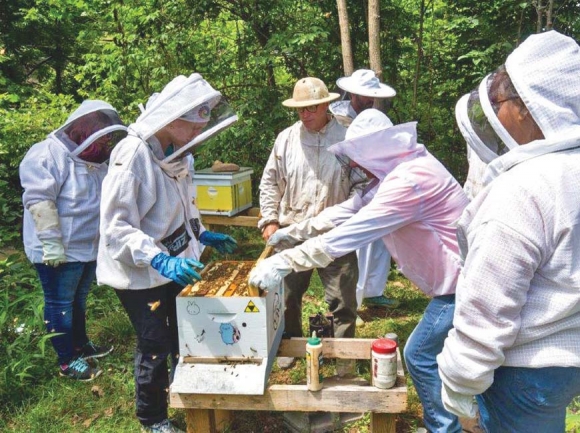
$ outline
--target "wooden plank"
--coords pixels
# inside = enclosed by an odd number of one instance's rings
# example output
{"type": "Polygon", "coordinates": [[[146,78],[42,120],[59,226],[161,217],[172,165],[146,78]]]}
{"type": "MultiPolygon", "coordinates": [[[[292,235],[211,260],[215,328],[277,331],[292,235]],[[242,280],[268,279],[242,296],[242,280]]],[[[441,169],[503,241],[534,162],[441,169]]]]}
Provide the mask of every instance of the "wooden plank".
{"type": "MultiPolygon", "coordinates": [[[[323,338],[323,356],[329,358],[360,359],[371,359],[371,349],[372,339],[342,338],[323,338]]],[[[306,338],[292,338],[290,339],[282,339],[277,355],[284,357],[305,357],[305,352],[306,338]]]]}
{"type": "Polygon", "coordinates": [[[186,417],[187,433],[211,433],[224,432],[228,431],[230,423],[231,415],[231,411],[198,409],[188,409],[186,412],[186,417]]]}
{"type": "Polygon", "coordinates": [[[216,430],[219,432],[226,432],[231,431],[230,426],[231,422],[232,412],[224,410],[215,410],[214,413],[216,430]]]}
{"type": "Polygon", "coordinates": [[[186,412],[186,417],[187,433],[214,433],[211,428],[210,414],[213,410],[212,411],[205,409],[188,409],[186,412]]]}
{"type": "Polygon", "coordinates": [[[170,393],[170,405],[175,408],[189,408],[235,410],[301,411],[352,412],[365,412],[398,413],[406,411],[407,405],[407,390],[404,378],[393,388],[383,390],[369,385],[363,386],[336,378],[329,378],[324,380],[324,388],[316,392],[309,391],[305,385],[270,385],[263,395],[225,395],[170,393]]]}
{"type": "Polygon", "coordinates": [[[245,216],[243,215],[230,217],[221,215],[202,215],[202,222],[204,226],[235,226],[252,227],[256,228],[260,217],[254,216],[245,216]]]}
{"type": "Polygon", "coordinates": [[[396,433],[396,415],[392,414],[384,413],[371,413],[370,431],[373,433],[396,433]]]}

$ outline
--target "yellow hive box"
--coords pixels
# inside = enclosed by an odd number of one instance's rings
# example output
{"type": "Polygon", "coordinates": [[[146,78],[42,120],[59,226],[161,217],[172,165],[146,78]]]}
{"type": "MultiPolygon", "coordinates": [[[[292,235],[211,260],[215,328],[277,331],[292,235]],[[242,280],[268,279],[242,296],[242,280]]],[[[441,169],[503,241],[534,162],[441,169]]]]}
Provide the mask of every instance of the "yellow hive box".
{"type": "Polygon", "coordinates": [[[213,172],[210,168],[197,171],[194,176],[194,184],[197,189],[196,203],[201,214],[212,215],[221,215],[232,216],[252,206],[252,192],[251,177],[253,170],[248,167],[241,167],[239,171],[235,172],[213,172]]]}

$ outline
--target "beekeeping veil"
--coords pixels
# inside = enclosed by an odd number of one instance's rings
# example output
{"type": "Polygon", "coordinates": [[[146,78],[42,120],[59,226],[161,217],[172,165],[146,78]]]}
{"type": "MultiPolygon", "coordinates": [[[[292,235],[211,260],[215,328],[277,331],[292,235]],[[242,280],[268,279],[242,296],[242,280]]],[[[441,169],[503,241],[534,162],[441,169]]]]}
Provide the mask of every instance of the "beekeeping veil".
{"type": "Polygon", "coordinates": [[[462,97],[456,105],[456,118],[461,132],[468,144],[486,164],[493,161],[496,172],[505,171],[522,160],[543,154],[578,146],[580,139],[580,51],[578,45],[574,40],[555,31],[530,36],[506,58],[505,67],[515,91],[510,94],[503,93],[500,99],[494,92],[494,80],[499,72],[497,71],[484,78],[477,89],[462,97]],[[544,135],[544,139],[534,141],[521,146],[514,140],[496,117],[502,102],[519,97],[544,135]],[[515,155],[495,161],[497,157],[507,153],[517,148],[515,155]]]}
{"type": "Polygon", "coordinates": [[[127,129],[123,124],[114,107],[104,101],[96,100],[86,100],[69,116],[63,126],[49,134],[52,138],[58,140],[66,146],[72,155],[92,163],[103,163],[108,159],[111,151],[115,145],[127,135],[127,129]]]}
{"type": "Polygon", "coordinates": [[[142,113],[130,127],[131,131],[145,141],[157,132],[178,118],[191,122],[203,124],[203,129],[195,138],[166,157],[162,162],[167,163],[181,158],[191,152],[193,148],[217,134],[237,121],[237,117],[221,93],[212,88],[210,84],[202,78],[201,74],[193,73],[189,77],[179,76],[173,79],[161,92],[150,97],[145,107],[141,107],[142,113]]]}

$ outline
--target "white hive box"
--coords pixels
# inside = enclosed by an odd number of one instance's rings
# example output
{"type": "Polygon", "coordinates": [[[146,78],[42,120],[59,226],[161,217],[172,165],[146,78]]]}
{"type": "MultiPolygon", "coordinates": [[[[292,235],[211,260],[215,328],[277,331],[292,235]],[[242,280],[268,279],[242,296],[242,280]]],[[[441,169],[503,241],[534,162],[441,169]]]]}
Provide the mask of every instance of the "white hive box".
{"type": "Polygon", "coordinates": [[[284,327],[284,308],[283,285],[272,291],[263,292],[258,296],[249,296],[242,286],[247,283],[247,275],[255,262],[242,262],[227,261],[208,264],[206,275],[210,275],[218,264],[227,274],[219,276],[217,285],[208,291],[208,283],[212,281],[211,274],[200,289],[194,286],[189,294],[186,289],[176,298],[180,353],[180,359],[171,388],[172,392],[207,394],[235,394],[260,395],[264,393],[272,366],[278,350],[284,327]],[[240,288],[242,295],[227,295],[240,288]],[[237,266],[232,274],[239,271],[239,275],[230,276],[232,266],[237,266]],[[243,273],[243,283],[238,279],[243,273]]]}
{"type": "Polygon", "coordinates": [[[252,206],[252,192],[251,177],[253,170],[248,167],[241,167],[239,171],[235,172],[213,172],[211,168],[199,170],[195,172],[193,181],[197,189],[196,204],[201,214],[214,215],[221,215],[232,216],[252,206]]]}

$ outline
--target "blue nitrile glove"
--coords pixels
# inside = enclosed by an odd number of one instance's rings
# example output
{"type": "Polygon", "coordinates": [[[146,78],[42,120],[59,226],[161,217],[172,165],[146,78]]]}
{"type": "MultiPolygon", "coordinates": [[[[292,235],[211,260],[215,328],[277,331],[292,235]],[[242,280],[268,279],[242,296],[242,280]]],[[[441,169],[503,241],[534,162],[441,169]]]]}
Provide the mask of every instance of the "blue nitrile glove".
{"type": "Polygon", "coordinates": [[[222,254],[233,253],[237,247],[237,243],[234,238],[230,236],[225,234],[208,231],[204,231],[200,236],[199,241],[204,245],[212,247],[218,250],[222,254]]]}
{"type": "Polygon", "coordinates": [[[159,253],[151,260],[151,266],[163,276],[172,280],[181,285],[186,286],[202,279],[200,275],[193,268],[203,269],[204,265],[196,260],[192,259],[173,257],[163,253],[159,253]]]}

